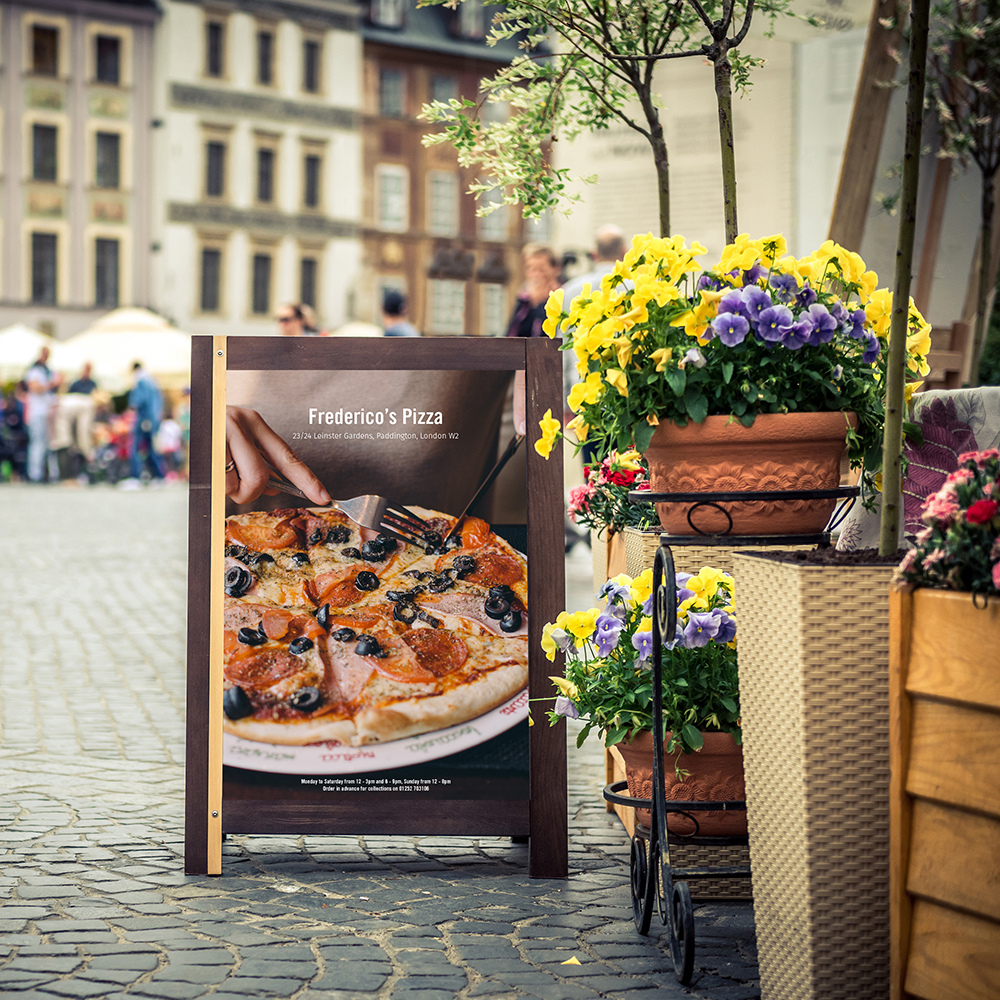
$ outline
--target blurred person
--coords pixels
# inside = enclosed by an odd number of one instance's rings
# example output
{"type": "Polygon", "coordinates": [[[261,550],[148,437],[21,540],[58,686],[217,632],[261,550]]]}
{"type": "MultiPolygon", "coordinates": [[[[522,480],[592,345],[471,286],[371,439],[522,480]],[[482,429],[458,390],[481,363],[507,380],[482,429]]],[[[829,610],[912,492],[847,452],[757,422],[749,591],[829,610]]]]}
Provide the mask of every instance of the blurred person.
{"type": "MultiPolygon", "coordinates": [[[[59,401],[53,433],[70,445],[75,446],[75,450],[85,463],[89,465],[94,457],[93,425],[96,408],[96,402],[94,394],[97,389],[97,383],[92,377],[92,365],[88,362],[84,366],[79,377],[69,385],[67,392],[59,401]]],[[[83,467],[68,470],[74,475],[83,475],[83,467]]],[[[79,458],[72,464],[80,465],[79,458]]]]}
{"type": "Polygon", "coordinates": [[[415,326],[406,319],[408,303],[407,297],[401,292],[397,290],[388,290],[384,293],[382,308],[383,318],[384,336],[391,337],[417,337],[421,335],[415,326]]]}
{"type": "MultiPolygon", "coordinates": [[[[50,350],[46,345],[41,351],[38,360],[27,370],[24,379],[28,391],[25,407],[25,421],[28,433],[27,475],[30,481],[37,482],[44,481],[49,453],[50,424],[56,402],[55,391],[60,382],[59,376],[53,374],[48,365],[50,350]]],[[[49,462],[49,473],[53,471],[49,462]]]]}
{"type": "Polygon", "coordinates": [[[133,387],[128,396],[128,409],[134,418],[131,441],[130,456],[131,479],[123,482],[123,488],[134,489],[140,487],[142,466],[139,459],[140,450],[145,450],[146,458],[154,480],[161,481],[165,479],[165,470],[162,458],[156,450],[155,439],[162,418],[163,406],[162,394],[154,378],[145,370],[140,362],[136,361],[133,366],[133,387]]]}
{"type": "Polygon", "coordinates": [[[156,447],[163,459],[168,479],[177,479],[182,465],[182,426],[169,414],[162,420],[155,439],[156,447]]]}
{"type": "Polygon", "coordinates": [[[0,409],[0,476],[4,481],[25,479],[27,468],[28,433],[25,421],[25,398],[27,394],[27,385],[22,381],[14,386],[4,395],[0,409]]]}
{"type": "Polygon", "coordinates": [[[315,314],[311,307],[302,303],[291,304],[287,303],[279,306],[275,319],[278,325],[278,332],[284,336],[320,336],[315,314]]]}
{"type": "Polygon", "coordinates": [[[561,286],[560,261],[549,246],[530,243],[523,251],[525,282],[517,297],[506,335],[508,337],[537,337],[543,335],[542,326],[545,319],[545,305],[550,293],[561,286]]]}
{"type": "Polygon", "coordinates": [[[74,394],[91,395],[97,387],[97,383],[92,377],[92,364],[88,362],[84,364],[80,377],[69,385],[67,392],[74,394]]]}

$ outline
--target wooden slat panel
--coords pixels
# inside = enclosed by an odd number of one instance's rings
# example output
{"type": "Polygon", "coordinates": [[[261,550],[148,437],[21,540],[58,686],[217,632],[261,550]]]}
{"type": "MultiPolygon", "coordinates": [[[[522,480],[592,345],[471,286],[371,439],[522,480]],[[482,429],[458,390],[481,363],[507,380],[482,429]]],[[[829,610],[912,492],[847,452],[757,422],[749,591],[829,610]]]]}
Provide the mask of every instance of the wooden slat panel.
{"type": "Polygon", "coordinates": [[[914,906],[912,944],[906,979],[906,989],[911,995],[929,1000],[996,1000],[1000,993],[1000,925],[918,899],[914,906]]]}
{"type": "Polygon", "coordinates": [[[908,889],[910,893],[931,898],[1000,921],[1000,819],[989,818],[917,799],[913,804],[912,823],[912,847],[909,866],[908,889]]]}
{"type": "Polygon", "coordinates": [[[913,702],[911,747],[906,789],[910,794],[1000,816],[1000,713],[914,698],[913,702]]]}
{"type": "Polygon", "coordinates": [[[921,620],[921,627],[914,636],[906,688],[912,694],[918,693],[1000,709],[1000,650],[983,646],[984,628],[994,628],[994,634],[1000,634],[1000,602],[990,599],[985,608],[974,605],[969,594],[920,589],[914,595],[914,613],[921,620]]]}

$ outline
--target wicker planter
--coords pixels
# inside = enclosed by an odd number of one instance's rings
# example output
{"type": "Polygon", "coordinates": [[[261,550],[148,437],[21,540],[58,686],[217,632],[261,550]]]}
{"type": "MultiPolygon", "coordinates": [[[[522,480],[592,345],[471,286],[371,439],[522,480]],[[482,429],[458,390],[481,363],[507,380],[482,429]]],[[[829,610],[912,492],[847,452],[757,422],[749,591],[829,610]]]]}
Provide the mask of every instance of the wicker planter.
{"type": "Polygon", "coordinates": [[[739,671],[755,914],[762,993],[765,1000],[885,1000],[889,987],[889,833],[888,598],[893,566],[825,566],[776,562],[756,554],[735,554],[736,591],[739,596],[739,671]]]}
{"type": "MultiPolygon", "coordinates": [[[[833,413],[763,414],[748,428],[726,416],[710,416],[701,424],[690,423],[683,428],[666,421],[659,424],[645,454],[650,466],[651,491],[674,493],[796,490],[834,488],[840,484],[841,461],[845,448],[848,417],[856,427],[855,414],[833,413]]],[[[805,534],[822,532],[837,502],[832,500],[757,501],[720,504],[733,519],[732,532],[740,535],[805,534]]],[[[656,505],[663,529],[677,535],[697,535],[687,518],[688,505],[661,503],[656,505]]],[[[692,520],[703,534],[729,531],[728,518],[719,510],[703,506],[692,513],[692,520]]]]}
{"type": "Polygon", "coordinates": [[[623,534],[605,528],[600,532],[591,528],[591,547],[593,567],[593,580],[595,594],[608,579],[626,571],[625,542],[623,534]]]}
{"type": "Polygon", "coordinates": [[[920,588],[891,594],[891,705],[892,817],[892,998],[1000,998],[1000,653],[1000,600],[993,598],[976,608],[969,594],[920,588]]]}

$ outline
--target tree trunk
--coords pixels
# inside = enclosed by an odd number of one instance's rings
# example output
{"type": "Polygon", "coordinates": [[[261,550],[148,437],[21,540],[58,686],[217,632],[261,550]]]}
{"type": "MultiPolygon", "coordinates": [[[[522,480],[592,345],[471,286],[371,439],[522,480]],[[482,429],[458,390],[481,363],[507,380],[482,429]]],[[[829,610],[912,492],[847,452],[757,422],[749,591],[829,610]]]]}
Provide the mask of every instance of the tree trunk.
{"type": "Polygon", "coordinates": [[[655,167],[657,172],[660,236],[665,239],[671,235],[670,220],[670,196],[668,151],[662,126],[657,120],[651,131],[650,142],[653,150],[655,167]]]}
{"type": "Polygon", "coordinates": [[[904,414],[904,387],[909,305],[920,159],[929,15],[929,0],[913,0],[911,20],[908,94],[906,108],[906,129],[900,200],[900,209],[893,302],[886,376],[886,391],[882,478],[882,506],[879,549],[881,555],[889,555],[898,549],[900,534],[902,426],[904,414]]]}
{"type": "Polygon", "coordinates": [[[726,244],[734,242],[738,234],[736,175],[733,134],[732,111],[731,66],[724,52],[714,63],[714,75],[718,109],[721,148],[726,244]]]}
{"type": "Polygon", "coordinates": [[[989,299],[990,285],[989,279],[991,267],[992,225],[994,209],[994,175],[983,173],[982,178],[981,209],[980,260],[977,300],[976,319],[968,381],[969,386],[977,386],[979,382],[979,366],[989,320],[987,309],[989,299]]]}

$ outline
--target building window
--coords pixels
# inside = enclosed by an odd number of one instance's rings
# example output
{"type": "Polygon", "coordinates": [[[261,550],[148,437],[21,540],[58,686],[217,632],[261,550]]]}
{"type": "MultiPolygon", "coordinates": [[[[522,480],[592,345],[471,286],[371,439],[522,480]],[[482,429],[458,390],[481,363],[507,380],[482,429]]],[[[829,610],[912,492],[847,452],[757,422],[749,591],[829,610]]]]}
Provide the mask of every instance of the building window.
{"type": "Polygon", "coordinates": [[[251,310],[256,315],[267,315],[270,310],[270,294],[272,259],[269,254],[257,253],[252,257],[252,293],[251,310]]]}
{"type": "Polygon", "coordinates": [[[480,239],[490,241],[503,241],[507,239],[508,233],[508,222],[507,205],[502,202],[502,196],[496,188],[482,193],[481,198],[482,206],[499,205],[490,214],[478,217],[477,221],[480,239]]]}
{"type": "Polygon", "coordinates": [[[370,8],[370,17],[373,24],[383,27],[392,28],[399,28],[403,27],[404,9],[404,0],[372,0],[370,8]]]}
{"type": "Polygon", "coordinates": [[[481,39],[485,37],[485,17],[482,0],[465,0],[460,4],[458,13],[459,21],[459,33],[463,38],[472,39],[481,39]]]}
{"type": "Polygon", "coordinates": [[[299,302],[316,309],[317,261],[314,257],[302,257],[300,264],[300,283],[299,302]]]}
{"type": "Polygon", "coordinates": [[[201,254],[201,312],[214,313],[220,311],[220,303],[222,252],[215,248],[203,248],[201,254]]]}
{"type": "Polygon", "coordinates": [[[448,103],[451,99],[457,99],[458,95],[458,89],[457,82],[453,77],[440,75],[432,75],[431,79],[430,96],[432,102],[448,103]]]}
{"type": "Polygon", "coordinates": [[[274,34],[270,31],[257,31],[257,83],[266,86],[274,85],[274,34]]]}
{"type": "Polygon", "coordinates": [[[59,69],[59,32],[58,28],[40,25],[33,25],[32,30],[32,69],[35,74],[47,76],[57,76],[59,69]]]}
{"type": "Polygon", "coordinates": [[[302,86],[304,91],[308,93],[318,93],[320,89],[321,67],[321,57],[322,51],[320,42],[312,39],[306,39],[303,43],[303,75],[302,86]]]}
{"type": "Polygon", "coordinates": [[[95,54],[96,80],[101,82],[115,84],[120,83],[121,60],[121,40],[118,36],[97,35],[95,39],[95,54]]]}
{"type": "Polygon", "coordinates": [[[274,196],[275,150],[268,148],[257,148],[257,201],[265,204],[272,203],[274,196]]]}
{"type": "Polygon", "coordinates": [[[498,284],[482,284],[481,289],[481,333],[486,336],[503,336],[506,331],[506,297],[505,286],[498,284]]]}
{"type": "Polygon", "coordinates": [[[95,306],[113,308],[119,305],[119,240],[98,238],[95,243],[95,306]]]}
{"type": "Polygon", "coordinates": [[[428,212],[427,229],[433,234],[439,236],[453,236],[458,234],[458,177],[454,172],[438,171],[428,171],[428,212]]]}
{"type": "Polygon", "coordinates": [[[428,284],[429,288],[430,310],[429,328],[431,333],[459,335],[465,333],[465,282],[460,280],[429,279],[428,284]]]}
{"type": "Polygon", "coordinates": [[[101,132],[96,132],[96,161],[95,180],[97,188],[106,188],[117,189],[120,185],[120,137],[119,133],[101,132]]]}
{"type": "Polygon", "coordinates": [[[218,141],[208,141],[206,145],[206,173],[205,192],[208,197],[222,197],[225,193],[225,175],[226,147],[225,143],[218,141]]]}
{"type": "Polygon", "coordinates": [[[36,124],[32,125],[32,176],[35,180],[55,182],[57,178],[57,139],[58,131],[55,126],[36,124]]]}
{"type": "Polygon", "coordinates": [[[206,25],[206,51],[205,74],[210,77],[221,78],[225,71],[224,49],[225,39],[225,25],[218,21],[208,21],[206,25]]]}
{"type": "Polygon", "coordinates": [[[57,303],[57,235],[50,233],[32,233],[31,240],[31,299],[33,303],[53,305],[57,303]]]}
{"type": "Polygon", "coordinates": [[[489,128],[495,125],[505,123],[509,116],[509,103],[505,101],[495,101],[487,99],[482,104],[479,111],[479,120],[481,125],[485,128],[489,128]]]}
{"type": "Polygon", "coordinates": [[[380,228],[393,231],[404,231],[409,228],[408,207],[408,191],[409,177],[406,167],[382,164],[377,167],[378,184],[377,219],[380,228]]]}
{"type": "Polygon", "coordinates": [[[405,74],[402,69],[382,67],[380,71],[379,96],[379,106],[380,114],[385,117],[403,117],[405,110],[405,74]]]}
{"type": "Polygon", "coordinates": [[[320,185],[322,161],[321,155],[309,154],[304,157],[304,178],[303,201],[304,207],[312,209],[318,208],[320,204],[320,185]]]}
{"type": "Polygon", "coordinates": [[[537,218],[525,220],[525,236],[528,242],[547,243],[552,239],[552,225],[551,214],[547,209],[537,218]]]}

